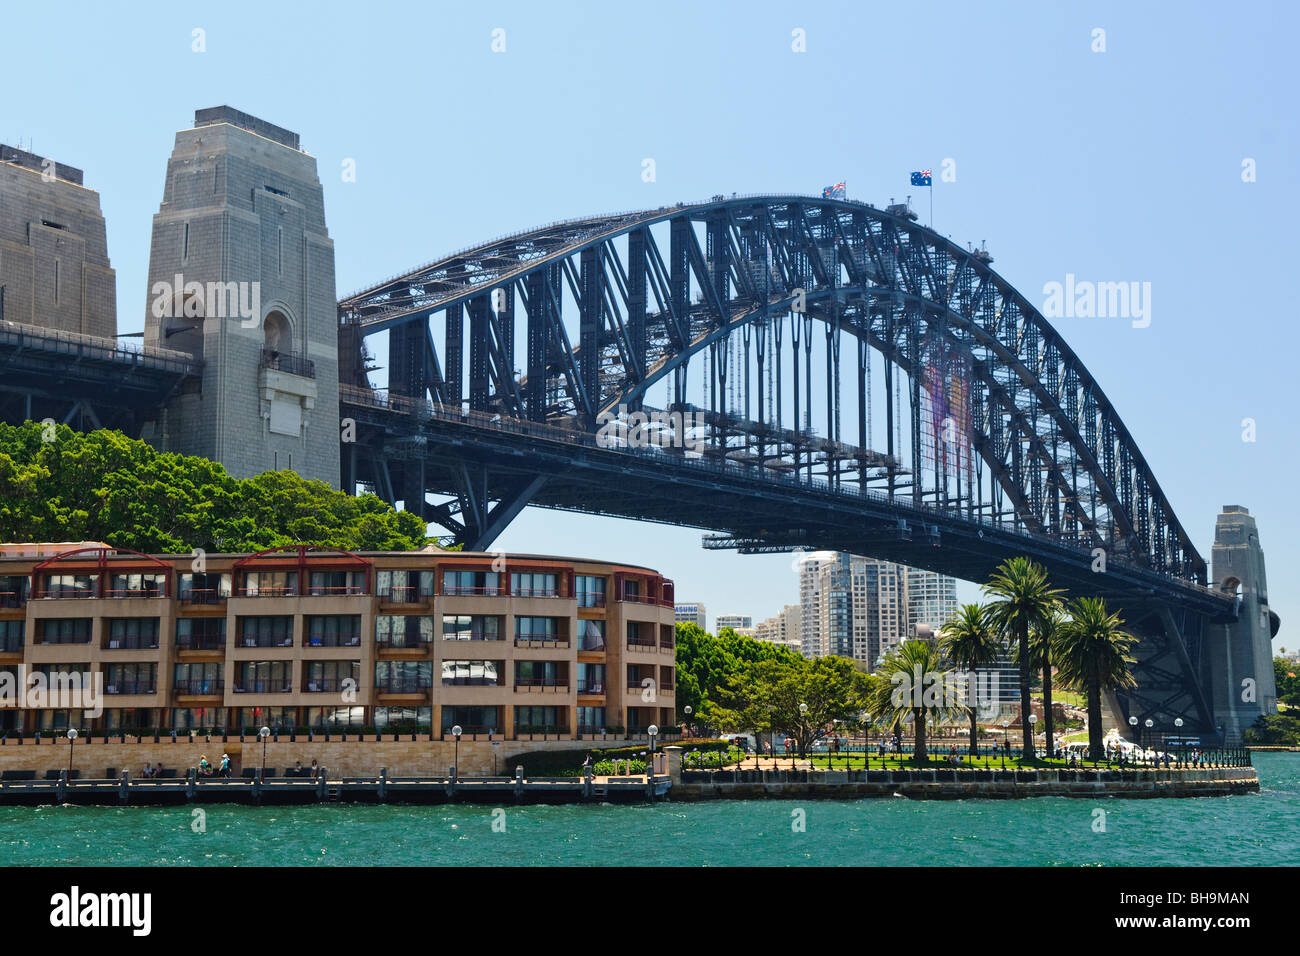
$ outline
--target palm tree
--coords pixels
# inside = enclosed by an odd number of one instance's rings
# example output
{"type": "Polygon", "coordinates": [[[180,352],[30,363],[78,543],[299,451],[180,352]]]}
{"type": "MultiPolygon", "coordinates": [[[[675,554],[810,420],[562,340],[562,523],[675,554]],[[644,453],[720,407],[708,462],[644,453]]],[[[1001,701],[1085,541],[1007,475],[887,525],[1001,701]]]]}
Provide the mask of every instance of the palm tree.
{"type": "Polygon", "coordinates": [[[958,704],[950,682],[950,672],[944,668],[945,661],[934,641],[912,638],[896,646],[883,659],[870,686],[872,695],[870,711],[881,726],[897,726],[911,720],[914,732],[914,762],[925,763],[927,723],[931,718],[937,723],[959,716],[963,708],[958,704]]]}
{"type": "Polygon", "coordinates": [[[1031,709],[1029,631],[1042,621],[1051,608],[1060,603],[1061,591],[1050,587],[1045,568],[1022,555],[1003,561],[983,589],[985,594],[993,599],[986,607],[986,615],[990,626],[1015,647],[1019,670],[1023,756],[1032,760],[1035,755],[1032,731],[1028,718],[1031,709]]]}
{"type": "Polygon", "coordinates": [[[1051,608],[1037,624],[1031,628],[1029,646],[1029,665],[1031,669],[1038,669],[1042,671],[1045,728],[1048,756],[1053,753],[1054,731],[1052,708],[1052,672],[1055,642],[1060,628],[1065,621],[1064,609],[1058,605],[1051,608]]]}
{"type": "Polygon", "coordinates": [[[1089,757],[1094,760],[1101,760],[1103,749],[1101,696],[1104,691],[1133,687],[1136,683],[1130,669],[1136,660],[1129,654],[1138,638],[1120,628],[1123,622],[1118,613],[1108,612],[1103,598],[1081,598],[1070,606],[1070,619],[1064,622],[1058,630],[1053,653],[1056,659],[1059,677],[1065,684],[1086,691],[1089,735],[1089,757]]]}
{"type": "Polygon", "coordinates": [[[955,665],[969,674],[967,707],[970,723],[970,748],[973,755],[977,749],[977,718],[973,689],[978,686],[976,679],[977,669],[983,666],[996,663],[1003,643],[988,625],[985,608],[976,602],[960,606],[943,627],[940,648],[955,665]]]}

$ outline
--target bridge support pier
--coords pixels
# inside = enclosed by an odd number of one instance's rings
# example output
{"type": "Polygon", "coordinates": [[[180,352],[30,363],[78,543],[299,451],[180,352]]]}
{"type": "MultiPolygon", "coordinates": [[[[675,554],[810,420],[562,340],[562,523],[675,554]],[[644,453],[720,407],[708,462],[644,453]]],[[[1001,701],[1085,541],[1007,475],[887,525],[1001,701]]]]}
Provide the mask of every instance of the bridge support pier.
{"type": "Polygon", "coordinates": [[[1217,517],[1215,539],[1212,551],[1212,582],[1217,589],[1237,595],[1237,620],[1228,624],[1211,624],[1207,644],[1214,700],[1212,705],[1228,744],[1240,743],[1242,734],[1259,716],[1278,712],[1271,643],[1281,621],[1269,608],[1264,560],[1255,520],[1243,506],[1227,505],[1217,517]]]}

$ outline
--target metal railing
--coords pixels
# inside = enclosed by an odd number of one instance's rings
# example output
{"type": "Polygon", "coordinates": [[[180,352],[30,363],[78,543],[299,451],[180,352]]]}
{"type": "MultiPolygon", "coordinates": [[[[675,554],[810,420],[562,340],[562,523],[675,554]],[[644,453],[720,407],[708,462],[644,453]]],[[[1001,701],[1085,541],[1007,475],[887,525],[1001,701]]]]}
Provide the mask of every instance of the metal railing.
{"type": "Polygon", "coordinates": [[[223,650],[226,645],[226,635],[192,634],[188,636],[178,636],[175,641],[176,650],[198,650],[202,651],[223,650]]]}
{"type": "Polygon", "coordinates": [[[173,688],[173,692],[178,695],[199,696],[207,696],[224,695],[225,686],[224,679],[186,679],[175,681],[173,688]]]}
{"type": "Polygon", "coordinates": [[[230,595],[217,589],[187,589],[180,592],[179,600],[182,604],[199,605],[217,605],[225,603],[230,595]]]}
{"type": "Polygon", "coordinates": [[[292,681],[288,679],[255,679],[237,681],[233,691],[238,694],[250,693],[255,694],[277,694],[292,693],[292,681]]]}
{"type": "Polygon", "coordinates": [[[110,681],[105,684],[105,693],[109,695],[156,694],[156,681],[110,681]]]}
{"type": "Polygon", "coordinates": [[[261,366],[265,368],[276,370],[308,378],[315,378],[314,362],[296,355],[263,348],[261,366]]]}
{"type": "Polygon", "coordinates": [[[430,690],[432,686],[432,678],[400,678],[376,682],[375,689],[377,693],[386,694],[409,694],[420,693],[430,690]]]}

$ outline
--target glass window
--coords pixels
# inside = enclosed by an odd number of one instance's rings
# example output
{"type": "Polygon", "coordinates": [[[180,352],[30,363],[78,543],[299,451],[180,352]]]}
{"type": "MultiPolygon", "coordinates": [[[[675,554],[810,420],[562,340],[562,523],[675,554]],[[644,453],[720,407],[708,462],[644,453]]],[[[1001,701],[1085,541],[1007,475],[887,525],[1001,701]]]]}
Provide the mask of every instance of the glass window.
{"type": "Polygon", "coordinates": [[[460,725],[464,734],[498,733],[501,726],[499,706],[442,706],[441,732],[445,735],[450,734],[453,726],[460,725]]]}
{"type": "Polygon", "coordinates": [[[378,645],[397,647],[415,647],[432,642],[434,631],[434,618],[430,616],[402,615],[380,615],[375,618],[375,640],[378,645]]]}
{"type": "Polygon", "coordinates": [[[214,695],[224,693],[223,664],[219,662],[203,662],[201,663],[179,663],[174,665],[173,680],[173,688],[178,694],[199,695],[214,695]]]}
{"type": "Polygon", "coordinates": [[[290,693],[292,689],[292,677],[293,661],[243,661],[237,663],[235,673],[235,693],[271,694],[278,693],[290,693]]]}
{"type": "Polygon", "coordinates": [[[178,577],[178,591],[180,600],[185,603],[218,603],[230,596],[230,575],[226,573],[181,573],[178,577]]]}
{"type": "Polygon", "coordinates": [[[602,734],[606,732],[605,707],[587,707],[579,706],[577,710],[577,719],[578,723],[577,732],[581,734],[602,734]]]}
{"type": "Polygon", "coordinates": [[[45,597],[64,598],[92,597],[96,596],[98,583],[98,574],[51,574],[46,576],[45,597]]]}
{"type": "Polygon", "coordinates": [[[303,690],[308,693],[335,693],[360,690],[361,661],[317,660],[303,662],[304,678],[303,690]]]}
{"type": "Polygon", "coordinates": [[[156,694],[156,677],[157,667],[156,663],[132,662],[109,664],[105,674],[105,693],[110,695],[125,694],[156,694]]]}
{"type": "Polygon", "coordinates": [[[582,694],[605,694],[605,687],[606,665],[593,663],[577,662],[577,693],[582,694]]]}
{"type": "Polygon", "coordinates": [[[581,637],[579,649],[589,651],[603,651],[605,647],[606,622],[602,620],[580,620],[578,622],[579,632],[581,637]]]}
{"type": "Polygon", "coordinates": [[[176,622],[176,646],[178,650],[215,650],[224,648],[226,641],[226,617],[214,618],[179,618],[176,622]]]}
{"type": "Polygon", "coordinates": [[[606,581],[604,577],[584,575],[578,575],[575,579],[575,588],[578,607],[601,607],[605,606],[606,581]]]}
{"type": "Polygon", "coordinates": [[[519,616],[515,620],[515,635],[517,640],[524,641],[556,641],[558,637],[558,619],[550,617],[519,616]]]}
{"type": "Polygon", "coordinates": [[[37,643],[46,644],[69,644],[90,643],[93,624],[91,618],[78,618],[56,619],[52,618],[39,621],[39,639],[37,643]]]}
{"type": "Polygon", "coordinates": [[[366,571],[311,571],[310,576],[310,595],[315,596],[346,595],[359,595],[365,593],[366,571]]]}
{"type": "Polygon", "coordinates": [[[551,706],[521,706],[515,708],[515,733],[568,733],[568,709],[551,706]]]}
{"type": "Polygon", "coordinates": [[[443,589],[445,595],[487,595],[494,596],[500,594],[499,573],[490,571],[456,570],[444,570],[443,589]]]}
{"type": "Polygon", "coordinates": [[[511,576],[511,594],[516,596],[533,597],[552,597],[558,595],[557,584],[557,575],[553,573],[529,572],[513,572],[511,576]]]}
{"type": "Polygon", "coordinates": [[[166,591],[166,572],[134,572],[132,573],[119,573],[111,575],[109,597],[155,597],[164,595],[166,591]]]}
{"type": "Polygon", "coordinates": [[[293,625],[293,617],[288,615],[239,617],[239,647],[290,647],[294,644],[293,625]]]}
{"type": "Polygon", "coordinates": [[[113,618],[106,621],[106,633],[103,639],[105,649],[150,649],[159,647],[159,622],[157,618],[113,618]]]}
{"type": "Polygon", "coordinates": [[[443,635],[446,640],[501,640],[502,618],[498,616],[443,615],[443,635]]]}
{"type": "Polygon", "coordinates": [[[483,660],[449,660],[441,663],[442,681],[444,686],[496,686],[500,684],[498,662],[483,660]]]}
{"type": "Polygon", "coordinates": [[[247,571],[244,576],[244,595],[254,597],[295,596],[298,592],[298,571],[247,571]]]}
{"type": "Polygon", "coordinates": [[[25,620],[0,620],[0,652],[12,653],[22,651],[24,644],[25,620]]]}
{"type": "Polygon", "coordinates": [[[359,615],[323,615],[306,617],[307,638],[305,646],[325,647],[359,646],[361,642],[361,619],[359,615]]]}
{"type": "Polygon", "coordinates": [[[382,660],[375,662],[375,682],[376,690],[381,693],[420,693],[429,689],[432,685],[432,661],[392,661],[382,660]]]}

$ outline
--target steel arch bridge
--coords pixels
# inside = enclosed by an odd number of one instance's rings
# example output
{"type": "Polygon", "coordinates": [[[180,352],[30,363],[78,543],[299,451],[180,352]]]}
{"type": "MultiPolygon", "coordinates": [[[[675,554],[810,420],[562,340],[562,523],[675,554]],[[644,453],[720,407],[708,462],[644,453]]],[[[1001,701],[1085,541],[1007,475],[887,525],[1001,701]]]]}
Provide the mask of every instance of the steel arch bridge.
{"type": "Polygon", "coordinates": [[[787,195],[742,196],[565,222],[505,237],[420,267],[339,301],[343,412],[356,422],[356,440],[343,444],[344,488],[362,484],[439,524],[472,550],[484,550],[527,503],[704,528],[706,546],[751,552],[825,548],[875,556],[979,581],[1007,556],[1030,553],[1072,594],[1101,594],[1141,635],[1137,690],[1121,699],[1121,709],[1168,727],[1176,715],[1207,734],[1215,731],[1203,645],[1210,624],[1233,619],[1232,597],[1208,588],[1206,567],[1130,433],[1092,375],[1035,307],[992,269],[988,253],[963,248],[917,223],[908,208],[787,195]],[[368,337],[387,332],[388,388],[372,388],[368,337]]]}

